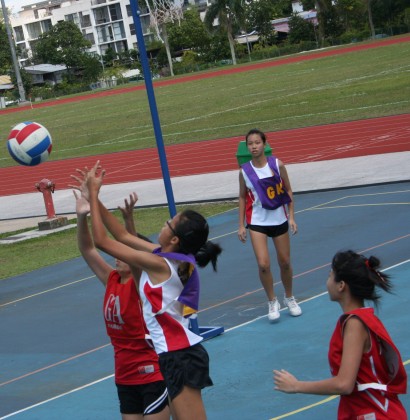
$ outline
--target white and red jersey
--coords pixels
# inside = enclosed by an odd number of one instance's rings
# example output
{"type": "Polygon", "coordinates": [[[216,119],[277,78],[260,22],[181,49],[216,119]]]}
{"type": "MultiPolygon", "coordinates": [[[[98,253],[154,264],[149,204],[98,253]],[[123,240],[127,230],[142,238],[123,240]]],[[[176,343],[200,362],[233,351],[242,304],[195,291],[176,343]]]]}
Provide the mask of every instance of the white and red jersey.
{"type": "MultiPolygon", "coordinates": [[[[245,182],[246,188],[245,214],[246,224],[249,225],[249,224],[263,226],[277,226],[287,222],[287,216],[284,205],[274,210],[268,210],[263,208],[261,202],[255,189],[245,172],[241,169],[242,174],[245,182]]],[[[272,171],[267,163],[263,168],[256,168],[250,160],[251,165],[259,179],[272,177],[272,171]]],[[[279,173],[278,159],[275,159],[276,164],[279,173]]]]}
{"type": "Polygon", "coordinates": [[[120,276],[115,269],[110,274],[107,284],[104,299],[104,317],[107,331],[114,349],[115,371],[115,383],[123,385],[138,385],[163,380],[159,367],[158,361],[158,357],[149,340],[147,341],[148,332],[143,318],[140,300],[135,283],[131,277],[126,283],[122,284],[120,276]]]}
{"type": "Polygon", "coordinates": [[[355,389],[350,395],[341,395],[338,412],[338,420],[354,419],[363,420],[407,420],[406,411],[398,398],[397,394],[406,393],[407,387],[407,375],[402,362],[401,356],[380,320],[375,316],[372,308],[362,308],[345,313],[339,320],[331,339],[329,349],[329,362],[332,375],[337,375],[340,367],[343,350],[343,329],[348,319],[353,316],[358,317],[368,328],[371,341],[371,347],[369,351],[363,354],[357,376],[355,389]]]}
{"type": "Polygon", "coordinates": [[[159,284],[152,284],[147,273],[143,271],[140,281],[140,294],[143,306],[143,313],[145,321],[156,351],[158,354],[171,351],[180,350],[195,345],[204,339],[189,330],[189,320],[183,316],[183,304],[177,301],[182,291],[184,286],[179,277],[177,271],[178,262],[164,258],[171,270],[171,275],[166,281],[159,284]]]}

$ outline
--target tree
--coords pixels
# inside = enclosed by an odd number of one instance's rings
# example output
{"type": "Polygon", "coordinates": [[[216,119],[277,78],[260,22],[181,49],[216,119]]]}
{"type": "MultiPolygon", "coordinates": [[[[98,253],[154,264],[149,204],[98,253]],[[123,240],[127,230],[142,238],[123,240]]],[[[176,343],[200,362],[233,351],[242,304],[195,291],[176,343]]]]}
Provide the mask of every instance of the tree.
{"type": "Polygon", "coordinates": [[[277,1],[267,0],[251,0],[246,3],[246,14],[247,30],[255,30],[258,32],[260,39],[260,44],[270,44],[273,32],[271,20],[276,18],[289,16],[291,14],[292,10],[290,6],[290,2],[281,0],[277,1]]]}
{"type": "Polygon", "coordinates": [[[184,12],[184,16],[180,23],[176,23],[170,24],[168,28],[169,40],[175,51],[192,50],[202,55],[206,49],[207,50],[211,41],[211,38],[204,24],[200,18],[199,12],[195,9],[190,9],[184,12]]]}
{"type": "Polygon", "coordinates": [[[39,63],[60,64],[64,64],[69,69],[83,66],[84,60],[88,57],[86,50],[91,47],[91,43],[84,38],[79,28],[73,22],[65,21],[61,21],[54,26],[47,32],[43,33],[38,39],[34,46],[34,52],[35,62],[39,63]]]}
{"type": "Polygon", "coordinates": [[[244,2],[241,0],[216,0],[207,9],[205,17],[205,23],[208,28],[212,30],[215,19],[218,19],[220,27],[225,30],[228,38],[231,54],[233,64],[236,65],[235,43],[234,39],[235,31],[234,32],[235,24],[238,23],[236,16],[242,17],[244,14],[244,2]]]}
{"type": "MultiPolygon", "coordinates": [[[[20,69],[20,75],[23,86],[25,93],[30,94],[31,91],[33,86],[32,81],[32,75],[28,73],[23,69],[20,69]]],[[[10,72],[12,82],[16,87],[17,85],[17,78],[15,73],[14,70],[10,72]]],[[[13,93],[13,95],[17,98],[19,94],[18,90],[14,88],[13,93]]]]}
{"type": "Polygon", "coordinates": [[[293,13],[290,18],[288,23],[289,25],[289,34],[288,39],[291,44],[295,44],[304,41],[315,41],[315,33],[313,24],[299,16],[297,13],[293,13]]]}
{"type": "Polygon", "coordinates": [[[102,75],[103,71],[100,60],[97,56],[93,56],[90,54],[86,54],[83,58],[82,66],[83,72],[82,78],[84,83],[91,83],[97,81],[101,75],[102,75]]]}
{"type": "Polygon", "coordinates": [[[9,73],[9,72],[12,67],[12,59],[9,42],[6,30],[4,23],[0,22],[0,74],[5,74],[9,73]]]}
{"type": "Polygon", "coordinates": [[[119,59],[118,58],[118,55],[115,50],[110,47],[105,51],[105,52],[102,59],[103,59],[104,65],[106,67],[112,67],[114,64],[115,60],[119,59]]]}

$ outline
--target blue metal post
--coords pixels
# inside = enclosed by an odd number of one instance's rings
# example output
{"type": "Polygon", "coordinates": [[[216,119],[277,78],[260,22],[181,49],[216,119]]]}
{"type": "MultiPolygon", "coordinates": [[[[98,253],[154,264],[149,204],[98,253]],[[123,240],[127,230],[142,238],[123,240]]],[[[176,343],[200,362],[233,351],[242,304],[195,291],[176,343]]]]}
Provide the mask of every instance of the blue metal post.
{"type": "Polygon", "coordinates": [[[130,3],[136,32],[139,54],[142,66],[145,83],[151,114],[160,162],[166,193],[170,215],[172,217],[177,213],[168,166],[163,139],[161,127],[157,108],[150,69],[142,29],[140,18],[140,12],[138,4],[138,0],[130,0],[130,3]]]}

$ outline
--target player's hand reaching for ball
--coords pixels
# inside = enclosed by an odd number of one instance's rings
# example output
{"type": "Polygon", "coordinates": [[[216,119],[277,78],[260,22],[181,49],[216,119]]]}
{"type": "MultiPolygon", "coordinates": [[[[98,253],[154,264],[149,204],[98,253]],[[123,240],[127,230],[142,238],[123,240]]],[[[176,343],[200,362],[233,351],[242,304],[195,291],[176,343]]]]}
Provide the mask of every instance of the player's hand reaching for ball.
{"type": "Polygon", "coordinates": [[[86,216],[90,211],[90,205],[88,200],[81,195],[79,195],[74,189],[73,193],[76,199],[76,212],[78,217],[82,216],[86,216]]]}
{"type": "Polygon", "coordinates": [[[102,185],[103,179],[105,175],[105,170],[101,168],[100,161],[97,161],[95,165],[88,171],[84,171],[84,180],[91,198],[91,195],[94,194],[98,195],[100,189],[102,185]]]}

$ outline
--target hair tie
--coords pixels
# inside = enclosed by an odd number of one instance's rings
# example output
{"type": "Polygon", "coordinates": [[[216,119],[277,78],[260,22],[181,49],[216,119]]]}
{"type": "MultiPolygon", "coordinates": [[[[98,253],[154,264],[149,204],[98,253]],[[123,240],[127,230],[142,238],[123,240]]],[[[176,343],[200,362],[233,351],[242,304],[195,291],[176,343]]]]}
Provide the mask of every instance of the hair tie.
{"type": "Polygon", "coordinates": [[[383,277],[379,271],[372,267],[371,267],[368,259],[365,259],[365,265],[373,272],[377,275],[382,283],[386,283],[386,281],[384,277],[383,277]]]}

